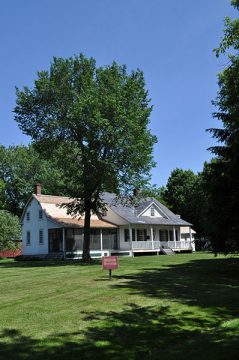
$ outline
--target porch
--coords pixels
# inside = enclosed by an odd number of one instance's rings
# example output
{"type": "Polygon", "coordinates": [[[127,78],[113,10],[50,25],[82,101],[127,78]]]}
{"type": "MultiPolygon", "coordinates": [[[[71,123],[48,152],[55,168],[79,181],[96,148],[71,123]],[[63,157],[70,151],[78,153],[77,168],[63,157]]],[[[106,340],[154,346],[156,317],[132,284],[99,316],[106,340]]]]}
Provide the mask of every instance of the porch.
{"type": "MultiPolygon", "coordinates": [[[[83,237],[84,237],[82,228],[60,228],[56,229],[50,229],[48,232],[48,244],[49,254],[61,253],[64,258],[81,258],[83,250],[83,237]]],[[[96,257],[107,256],[111,254],[111,252],[119,250],[117,233],[117,229],[103,229],[91,228],[90,237],[90,242],[91,256],[96,257]]]]}
{"type": "Polygon", "coordinates": [[[155,252],[159,253],[163,251],[163,249],[171,249],[175,252],[188,251],[195,251],[194,242],[194,235],[191,229],[188,227],[185,229],[179,226],[174,225],[176,226],[150,225],[151,226],[138,224],[136,225],[130,225],[121,229],[120,234],[120,250],[130,250],[134,253],[141,252],[155,252]],[[185,233],[185,230],[189,232],[185,233]]]}
{"type": "Polygon", "coordinates": [[[169,248],[176,252],[185,251],[192,251],[192,246],[191,241],[181,240],[179,241],[142,241],[132,242],[132,249],[134,252],[141,251],[161,251],[163,247],[164,248],[169,248]]]}
{"type": "MultiPolygon", "coordinates": [[[[194,251],[193,238],[191,232],[188,233],[188,237],[181,233],[180,227],[147,226],[139,225],[134,227],[123,227],[111,229],[91,228],[90,241],[91,257],[97,257],[108,256],[114,254],[132,256],[137,253],[162,253],[164,249],[171,249],[175,252],[188,251],[194,251]]],[[[83,228],[59,228],[57,229],[51,229],[48,231],[49,251],[49,255],[55,253],[61,253],[64,258],[81,258],[83,250],[83,228]]]]}

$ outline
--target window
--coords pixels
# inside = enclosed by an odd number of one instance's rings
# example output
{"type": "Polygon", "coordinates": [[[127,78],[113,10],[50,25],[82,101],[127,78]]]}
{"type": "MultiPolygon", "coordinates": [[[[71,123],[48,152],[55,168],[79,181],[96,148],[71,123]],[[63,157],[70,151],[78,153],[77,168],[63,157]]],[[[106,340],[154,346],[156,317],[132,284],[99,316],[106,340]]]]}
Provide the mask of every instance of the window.
{"type": "Polygon", "coordinates": [[[159,240],[162,241],[168,241],[168,231],[166,230],[159,230],[159,240]]]}
{"type": "Polygon", "coordinates": [[[30,212],[27,212],[26,215],[26,220],[29,221],[30,221],[30,212]]]}
{"type": "Polygon", "coordinates": [[[181,233],[181,238],[186,240],[190,239],[190,233],[181,233]]]}
{"type": "Polygon", "coordinates": [[[147,239],[147,230],[145,229],[137,229],[137,241],[146,241],[147,239]]]}
{"type": "Polygon", "coordinates": [[[124,229],[124,241],[127,242],[130,240],[129,231],[129,229],[124,229]]]}
{"type": "Polygon", "coordinates": [[[31,245],[31,240],[30,231],[27,231],[26,236],[26,245],[29,246],[31,245]]]}
{"type": "Polygon", "coordinates": [[[172,230],[169,230],[169,241],[174,241],[174,235],[172,230]]]}
{"type": "Polygon", "coordinates": [[[155,229],[153,229],[153,240],[155,240],[156,232],[155,234],[155,229]]]}
{"type": "Polygon", "coordinates": [[[43,234],[44,236],[43,231],[41,228],[39,231],[39,245],[43,245],[44,243],[44,237],[43,234]]]}
{"type": "MultiPolygon", "coordinates": [[[[130,238],[129,229],[125,229],[124,232],[124,236],[125,242],[131,241],[130,240],[130,238]]],[[[135,229],[132,229],[132,241],[135,241],[135,229]]]]}
{"type": "Polygon", "coordinates": [[[150,208],[150,212],[152,217],[155,216],[155,210],[153,206],[150,208]]]}
{"type": "Polygon", "coordinates": [[[39,210],[39,220],[42,220],[43,218],[43,211],[41,210],[39,210]]]}

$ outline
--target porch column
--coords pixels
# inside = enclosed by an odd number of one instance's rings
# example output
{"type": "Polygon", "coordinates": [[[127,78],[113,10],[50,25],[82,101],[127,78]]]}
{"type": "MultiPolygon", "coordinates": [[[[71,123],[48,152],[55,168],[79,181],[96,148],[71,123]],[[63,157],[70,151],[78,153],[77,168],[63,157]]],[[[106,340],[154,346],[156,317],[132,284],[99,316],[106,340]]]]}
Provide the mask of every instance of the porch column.
{"type": "Polygon", "coordinates": [[[175,227],[173,227],[173,237],[174,241],[175,249],[177,248],[176,237],[175,227]]]}
{"type": "Polygon", "coordinates": [[[153,240],[154,242],[153,237],[153,228],[151,225],[150,229],[150,233],[151,239],[152,251],[154,248],[154,244],[153,240]]]}
{"type": "Polygon", "coordinates": [[[65,228],[62,228],[62,235],[63,245],[62,243],[63,247],[63,256],[65,259],[65,228]]]}
{"type": "Polygon", "coordinates": [[[130,237],[131,250],[133,250],[132,243],[132,229],[130,223],[129,225],[129,239],[130,237]]]}
{"type": "Polygon", "coordinates": [[[100,229],[100,250],[103,251],[103,240],[102,229],[100,229]]]}

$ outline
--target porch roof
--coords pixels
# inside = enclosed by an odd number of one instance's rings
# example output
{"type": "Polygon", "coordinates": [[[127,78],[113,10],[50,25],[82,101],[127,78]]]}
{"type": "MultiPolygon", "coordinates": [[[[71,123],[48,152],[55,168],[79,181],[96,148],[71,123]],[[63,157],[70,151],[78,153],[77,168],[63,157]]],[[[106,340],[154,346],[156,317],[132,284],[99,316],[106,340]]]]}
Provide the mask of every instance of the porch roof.
{"type": "MultiPolygon", "coordinates": [[[[67,213],[67,209],[65,207],[61,207],[62,204],[66,204],[72,202],[74,199],[67,197],[60,196],[44,195],[37,195],[33,194],[33,197],[40,203],[42,208],[49,219],[64,226],[69,227],[84,227],[84,217],[80,218],[79,217],[75,217],[67,213]]],[[[93,228],[117,228],[117,225],[111,223],[105,220],[101,219],[95,214],[91,216],[90,227],[93,228]]]]}

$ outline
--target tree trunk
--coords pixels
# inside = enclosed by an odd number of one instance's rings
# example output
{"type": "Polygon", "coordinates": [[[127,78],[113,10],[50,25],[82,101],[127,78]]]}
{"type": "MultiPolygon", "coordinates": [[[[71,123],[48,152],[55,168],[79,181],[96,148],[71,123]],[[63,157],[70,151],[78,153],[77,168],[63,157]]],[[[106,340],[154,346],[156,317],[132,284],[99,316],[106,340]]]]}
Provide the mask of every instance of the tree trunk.
{"type": "Polygon", "coordinates": [[[82,259],[84,262],[88,262],[91,261],[90,250],[90,225],[91,211],[91,207],[90,202],[86,202],[85,216],[84,221],[84,233],[83,250],[82,259]]]}

